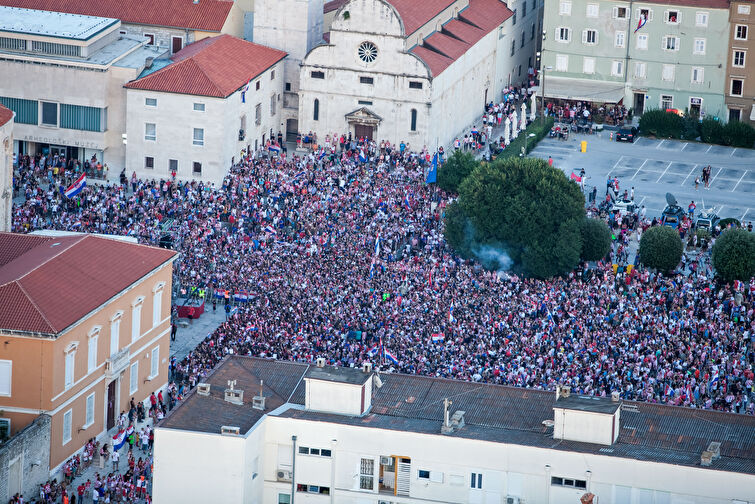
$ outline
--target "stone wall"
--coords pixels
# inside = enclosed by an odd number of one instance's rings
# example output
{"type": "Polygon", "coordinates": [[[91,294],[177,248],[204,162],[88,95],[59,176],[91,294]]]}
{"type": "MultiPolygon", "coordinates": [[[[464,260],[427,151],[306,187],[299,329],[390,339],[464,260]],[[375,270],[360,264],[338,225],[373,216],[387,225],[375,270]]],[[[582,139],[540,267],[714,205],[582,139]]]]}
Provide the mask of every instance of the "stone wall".
{"type": "Polygon", "coordinates": [[[8,502],[16,492],[22,493],[27,501],[38,495],[38,485],[48,480],[50,472],[49,464],[50,456],[51,416],[42,414],[26,427],[0,446],[0,502],[8,502]]]}

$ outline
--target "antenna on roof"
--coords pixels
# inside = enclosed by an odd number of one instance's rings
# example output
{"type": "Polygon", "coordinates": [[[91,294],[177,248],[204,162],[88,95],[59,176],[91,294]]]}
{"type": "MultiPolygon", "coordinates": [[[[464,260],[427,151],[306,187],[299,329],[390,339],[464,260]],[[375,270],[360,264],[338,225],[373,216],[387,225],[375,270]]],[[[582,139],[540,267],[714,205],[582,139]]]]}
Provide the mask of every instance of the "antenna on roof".
{"type": "Polygon", "coordinates": [[[234,388],[236,384],[236,380],[228,380],[227,383],[231,391],[235,389],[234,388]]]}

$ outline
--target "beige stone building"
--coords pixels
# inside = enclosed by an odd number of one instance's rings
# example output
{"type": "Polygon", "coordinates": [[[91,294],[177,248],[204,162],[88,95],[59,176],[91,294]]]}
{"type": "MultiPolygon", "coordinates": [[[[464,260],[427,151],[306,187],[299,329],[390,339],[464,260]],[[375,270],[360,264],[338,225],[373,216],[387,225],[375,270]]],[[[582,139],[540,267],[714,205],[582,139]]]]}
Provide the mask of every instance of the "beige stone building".
{"type": "Polygon", "coordinates": [[[14,113],[10,110],[0,105],[0,232],[5,231],[10,231],[12,202],[13,156],[12,150],[13,142],[13,135],[14,113]]]}
{"type": "Polygon", "coordinates": [[[755,56],[755,33],[751,30],[755,29],[755,1],[731,1],[729,16],[730,25],[729,44],[729,52],[727,60],[727,81],[725,87],[725,100],[728,111],[728,120],[738,120],[755,125],[755,66],[749,59],[755,56]]]}
{"type": "Polygon", "coordinates": [[[0,426],[12,436],[44,412],[51,416],[50,457],[49,466],[52,473],[91,438],[104,436],[133,396],[138,402],[167,385],[169,348],[173,251],[139,245],[112,238],[80,234],[47,236],[0,233],[0,412],[0,426]]]}

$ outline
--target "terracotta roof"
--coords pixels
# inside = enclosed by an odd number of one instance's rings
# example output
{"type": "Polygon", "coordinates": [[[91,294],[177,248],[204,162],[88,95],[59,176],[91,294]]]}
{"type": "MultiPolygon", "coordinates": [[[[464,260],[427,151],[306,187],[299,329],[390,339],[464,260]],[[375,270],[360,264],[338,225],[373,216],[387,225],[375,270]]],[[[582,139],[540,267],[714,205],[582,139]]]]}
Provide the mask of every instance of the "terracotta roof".
{"type": "Polygon", "coordinates": [[[224,98],[232,94],[286,56],[285,52],[249,42],[229,35],[221,35],[204,39],[187,46],[172,57],[172,63],[163,68],[125,85],[128,88],[224,98]]]}
{"type": "MultiPolygon", "coordinates": [[[[641,3],[645,3],[659,5],[673,5],[702,8],[708,8],[729,9],[730,0],[660,0],[656,1],[646,0],[641,3]]],[[[630,0],[621,0],[628,3],[630,0]]]]}
{"type": "Polygon", "coordinates": [[[413,33],[428,22],[439,13],[453,4],[457,0],[387,0],[397,11],[402,19],[407,36],[413,33]]]}
{"type": "Polygon", "coordinates": [[[332,0],[325,3],[323,7],[323,12],[328,13],[334,11],[338,9],[349,2],[351,0],[332,0]]]}
{"type": "MultiPolygon", "coordinates": [[[[13,112],[9,109],[1,105],[0,106],[0,126],[2,126],[9,122],[13,116],[13,112]]],[[[2,254],[2,251],[0,251],[0,254],[2,254]]]]}
{"type": "Polygon", "coordinates": [[[0,233],[0,330],[50,334],[57,334],[95,309],[144,276],[173,258],[176,253],[170,250],[133,244],[128,242],[85,234],[53,237],[0,233]]]}
{"type": "Polygon", "coordinates": [[[16,7],[94,16],[116,18],[125,23],[183,28],[219,32],[224,25],[234,2],[229,0],[200,0],[197,4],[190,0],[163,0],[150,2],[142,0],[0,0],[0,5],[16,7]]]}
{"type": "Polygon", "coordinates": [[[419,57],[429,66],[433,76],[439,75],[470,48],[487,34],[496,29],[514,13],[500,0],[470,0],[468,7],[459,13],[459,18],[450,21],[444,25],[441,32],[436,32],[424,39],[423,45],[413,47],[410,51],[419,57]]]}

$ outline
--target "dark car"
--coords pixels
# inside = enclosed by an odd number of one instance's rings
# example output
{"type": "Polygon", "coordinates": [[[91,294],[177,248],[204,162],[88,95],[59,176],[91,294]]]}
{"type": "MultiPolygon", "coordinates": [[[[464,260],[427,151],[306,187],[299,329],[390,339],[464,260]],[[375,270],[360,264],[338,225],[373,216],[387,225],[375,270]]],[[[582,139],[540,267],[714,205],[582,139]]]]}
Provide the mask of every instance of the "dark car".
{"type": "Polygon", "coordinates": [[[686,214],[684,210],[680,206],[674,205],[667,205],[662,214],[662,222],[664,226],[667,226],[672,228],[677,229],[683,218],[686,214]]]}
{"type": "Polygon", "coordinates": [[[635,138],[637,134],[637,128],[626,126],[622,126],[618,131],[616,135],[616,141],[627,141],[633,143],[635,138]]]}

